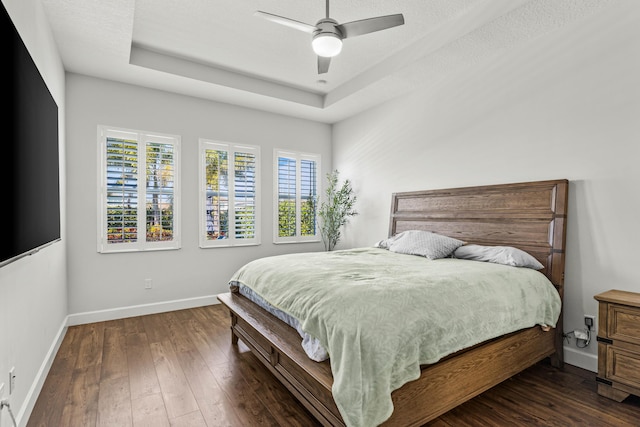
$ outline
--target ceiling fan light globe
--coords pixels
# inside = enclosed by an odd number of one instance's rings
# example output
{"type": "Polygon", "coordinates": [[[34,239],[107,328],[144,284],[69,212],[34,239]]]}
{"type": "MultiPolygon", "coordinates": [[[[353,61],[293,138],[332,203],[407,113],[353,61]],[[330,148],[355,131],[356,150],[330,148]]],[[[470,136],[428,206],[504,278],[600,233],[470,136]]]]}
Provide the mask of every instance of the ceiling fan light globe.
{"type": "Polygon", "coordinates": [[[314,51],[318,56],[327,57],[333,57],[337,55],[341,52],[342,46],[342,40],[334,34],[328,34],[324,33],[322,34],[318,34],[312,41],[312,47],[314,51]]]}

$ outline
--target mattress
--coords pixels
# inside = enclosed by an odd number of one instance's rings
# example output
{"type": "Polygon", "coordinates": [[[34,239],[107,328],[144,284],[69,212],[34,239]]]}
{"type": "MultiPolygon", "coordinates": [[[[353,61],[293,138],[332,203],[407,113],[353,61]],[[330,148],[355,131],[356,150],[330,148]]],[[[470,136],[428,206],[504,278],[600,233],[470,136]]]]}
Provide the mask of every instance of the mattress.
{"type": "Polygon", "coordinates": [[[251,301],[264,309],[285,323],[297,330],[302,339],[301,344],[305,352],[310,359],[319,362],[324,361],[330,357],[318,339],[314,338],[303,330],[298,320],[292,316],[274,307],[257,294],[250,288],[240,283],[241,284],[233,284],[232,290],[237,290],[242,295],[251,301]]]}

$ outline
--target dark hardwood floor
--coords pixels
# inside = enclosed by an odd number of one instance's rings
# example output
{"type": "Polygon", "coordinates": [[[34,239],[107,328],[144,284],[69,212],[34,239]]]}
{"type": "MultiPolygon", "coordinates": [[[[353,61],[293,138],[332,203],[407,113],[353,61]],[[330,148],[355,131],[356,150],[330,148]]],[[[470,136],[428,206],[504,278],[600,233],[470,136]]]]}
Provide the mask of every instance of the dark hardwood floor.
{"type": "MultiPolygon", "coordinates": [[[[70,327],[57,354],[27,426],[153,426],[317,426],[317,422],[241,343],[238,347],[231,345],[228,316],[223,306],[218,305],[70,327]]],[[[568,366],[563,370],[557,370],[542,362],[427,424],[434,427],[453,426],[640,426],[640,398],[632,396],[621,404],[597,395],[594,373],[568,366]]]]}

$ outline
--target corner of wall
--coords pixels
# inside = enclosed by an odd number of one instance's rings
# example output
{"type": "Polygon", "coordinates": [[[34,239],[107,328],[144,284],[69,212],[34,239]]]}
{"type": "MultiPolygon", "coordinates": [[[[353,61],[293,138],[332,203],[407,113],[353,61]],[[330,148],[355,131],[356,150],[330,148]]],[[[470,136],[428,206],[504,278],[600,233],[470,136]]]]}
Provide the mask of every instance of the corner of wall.
{"type": "Polygon", "coordinates": [[[68,321],[68,315],[64,319],[47,353],[27,393],[25,400],[16,417],[17,426],[26,426],[30,415],[35,405],[56,355],[66,334],[68,321]]]}

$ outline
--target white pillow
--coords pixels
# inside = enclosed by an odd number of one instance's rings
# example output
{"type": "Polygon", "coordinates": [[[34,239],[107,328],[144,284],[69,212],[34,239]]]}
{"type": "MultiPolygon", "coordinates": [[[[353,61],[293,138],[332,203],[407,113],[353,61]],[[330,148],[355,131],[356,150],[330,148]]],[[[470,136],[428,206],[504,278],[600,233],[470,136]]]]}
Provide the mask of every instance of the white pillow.
{"type": "Polygon", "coordinates": [[[432,260],[446,257],[451,255],[454,251],[465,243],[457,239],[427,231],[415,230],[409,230],[400,233],[388,239],[378,242],[375,246],[380,248],[387,249],[392,252],[406,254],[423,256],[432,260]]]}
{"type": "Polygon", "coordinates": [[[526,252],[516,248],[507,246],[488,246],[474,245],[470,244],[457,248],[454,253],[455,258],[489,262],[518,267],[525,267],[539,270],[545,267],[535,258],[526,252]]]}

